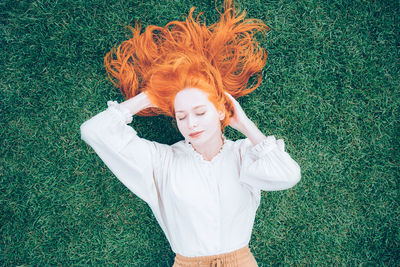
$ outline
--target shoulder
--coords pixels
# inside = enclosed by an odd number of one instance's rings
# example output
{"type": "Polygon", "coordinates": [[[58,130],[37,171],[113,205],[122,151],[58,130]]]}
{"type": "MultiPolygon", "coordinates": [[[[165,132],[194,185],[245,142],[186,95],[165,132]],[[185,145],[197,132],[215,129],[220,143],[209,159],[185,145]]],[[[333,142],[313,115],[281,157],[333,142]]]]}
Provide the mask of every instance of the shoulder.
{"type": "Polygon", "coordinates": [[[246,151],[246,150],[252,146],[252,145],[251,141],[247,138],[243,138],[245,139],[239,139],[235,141],[231,141],[232,143],[232,148],[237,151],[242,152],[246,151]]]}
{"type": "Polygon", "coordinates": [[[175,143],[170,146],[172,151],[175,156],[180,155],[188,154],[188,150],[187,145],[185,142],[185,140],[181,140],[175,143]]]}
{"type": "Polygon", "coordinates": [[[169,144],[160,143],[155,141],[152,141],[145,139],[142,140],[150,145],[154,146],[159,152],[164,151],[172,157],[182,154],[187,154],[188,150],[187,148],[184,140],[179,141],[171,145],[169,144]]]}
{"type": "Polygon", "coordinates": [[[223,149],[225,151],[224,154],[228,153],[229,154],[233,156],[235,155],[241,158],[243,154],[245,154],[247,150],[251,147],[251,143],[249,139],[247,138],[243,139],[239,139],[235,140],[226,139],[223,149]]]}

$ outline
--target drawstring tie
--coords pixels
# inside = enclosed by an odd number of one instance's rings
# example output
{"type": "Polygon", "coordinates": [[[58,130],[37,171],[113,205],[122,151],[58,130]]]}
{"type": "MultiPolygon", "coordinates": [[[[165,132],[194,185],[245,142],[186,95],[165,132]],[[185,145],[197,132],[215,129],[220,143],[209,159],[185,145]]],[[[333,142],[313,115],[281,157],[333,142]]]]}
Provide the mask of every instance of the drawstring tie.
{"type": "Polygon", "coordinates": [[[211,267],[219,267],[223,266],[222,264],[222,260],[219,258],[217,258],[213,260],[211,264],[211,267]]]}

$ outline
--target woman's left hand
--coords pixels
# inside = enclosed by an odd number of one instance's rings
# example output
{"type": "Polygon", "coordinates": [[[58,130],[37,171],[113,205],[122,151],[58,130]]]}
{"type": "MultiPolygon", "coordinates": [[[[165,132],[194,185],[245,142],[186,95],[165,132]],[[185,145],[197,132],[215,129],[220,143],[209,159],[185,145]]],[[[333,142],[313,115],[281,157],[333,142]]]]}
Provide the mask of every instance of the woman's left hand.
{"type": "Polygon", "coordinates": [[[228,93],[226,91],[225,93],[231,100],[234,106],[234,112],[232,116],[230,117],[230,121],[229,126],[243,133],[243,132],[246,127],[251,121],[247,116],[240,105],[238,101],[228,93]]]}

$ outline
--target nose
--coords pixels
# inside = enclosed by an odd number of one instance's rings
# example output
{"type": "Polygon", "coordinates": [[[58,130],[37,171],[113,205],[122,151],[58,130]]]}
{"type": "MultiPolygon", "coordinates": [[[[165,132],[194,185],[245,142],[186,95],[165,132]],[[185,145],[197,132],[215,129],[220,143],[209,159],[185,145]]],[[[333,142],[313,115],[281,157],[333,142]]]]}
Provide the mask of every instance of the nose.
{"type": "Polygon", "coordinates": [[[188,116],[188,125],[189,129],[193,129],[194,128],[197,126],[197,119],[195,117],[190,114],[188,116]]]}

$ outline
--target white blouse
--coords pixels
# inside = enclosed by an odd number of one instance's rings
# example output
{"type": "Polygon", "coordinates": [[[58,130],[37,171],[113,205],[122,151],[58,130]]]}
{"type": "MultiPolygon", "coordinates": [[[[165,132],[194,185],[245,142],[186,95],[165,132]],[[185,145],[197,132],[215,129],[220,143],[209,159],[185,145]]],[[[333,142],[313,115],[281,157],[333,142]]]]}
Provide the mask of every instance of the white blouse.
{"type": "Polygon", "coordinates": [[[267,191],[288,189],[298,183],[301,176],[300,167],[284,149],[283,139],[276,140],[274,136],[268,136],[266,140],[254,146],[248,138],[235,141],[225,139],[222,149],[211,161],[207,161],[195,150],[189,142],[182,140],[172,145],[163,144],[141,138],[133,128],[127,125],[132,122],[132,115],[115,101],[107,101],[108,108],[81,124],[81,138],[90,145],[115,176],[130,190],[149,205],[170,244],[173,251],[187,257],[206,256],[230,252],[243,247],[249,243],[256,212],[260,202],[261,190],[267,191]]]}

